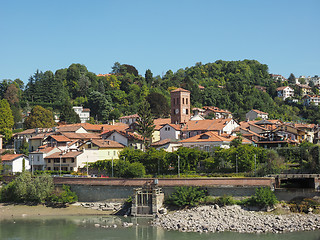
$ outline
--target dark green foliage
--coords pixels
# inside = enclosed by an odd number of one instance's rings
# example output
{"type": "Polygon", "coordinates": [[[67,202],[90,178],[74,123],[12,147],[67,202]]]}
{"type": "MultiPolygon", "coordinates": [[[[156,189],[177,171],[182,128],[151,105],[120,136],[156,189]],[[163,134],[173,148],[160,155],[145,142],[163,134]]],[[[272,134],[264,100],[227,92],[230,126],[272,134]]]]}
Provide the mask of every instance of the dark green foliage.
{"type": "Polygon", "coordinates": [[[80,123],[80,119],[78,114],[74,111],[72,104],[68,100],[64,102],[61,108],[60,115],[60,122],[64,122],[69,124],[76,123],[80,123]]]}
{"type": "Polygon", "coordinates": [[[56,204],[62,204],[73,203],[78,201],[78,198],[76,194],[70,190],[70,186],[64,185],[63,184],[62,189],[58,188],[55,189],[49,197],[48,201],[51,203],[56,204]]]}
{"type": "Polygon", "coordinates": [[[198,205],[204,199],[206,195],[206,191],[201,189],[197,187],[187,187],[183,186],[181,187],[177,187],[175,192],[170,195],[166,200],[165,202],[167,205],[179,207],[180,208],[189,206],[192,207],[198,205]]]}
{"type": "Polygon", "coordinates": [[[28,202],[41,203],[45,202],[50,195],[53,190],[53,181],[51,177],[47,175],[38,176],[33,178],[29,172],[23,172],[11,182],[5,186],[1,190],[1,201],[6,202],[20,202],[24,203],[28,202]]]}
{"type": "Polygon", "coordinates": [[[164,95],[160,93],[153,92],[149,94],[146,99],[150,105],[151,112],[155,119],[156,118],[161,118],[169,116],[170,110],[170,106],[168,102],[168,101],[164,95]]]}
{"type": "Polygon", "coordinates": [[[108,118],[108,114],[111,108],[111,104],[110,103],[107,99],[105,95],[101,93],[96,91],[93,91],[89,94],[88,99],[88,106],[90,109],[90,113],[96,120],[100,121],[104,121],[108,118]]]}
{"type": "Polygon", "coordinates": [[[257,205],[261,207],[274,206],[278,201],[274,193],[270,188],[264,187],[259,187],[261,188],[257,188],[255,194],[252,198],[251,201],[252,204],[257,205]]]}
{"type": "Polygon", "coordinates": [[[23,172],[8,184],[2,187],[0,191],[0,201],[3,202],[26,203],[63,203],[61,204],[71,203],[77,201],[77,197],[75,193],[71,191],[69,186],[63,186],[61,191],[59,188],[54,190],[54,186],[52,177],[48,175],[40,175],[32,177],[29,172],[23,172]]]}
{"type": "MultiPolygon", "coordinates": [[[[128,160],[124,160],[120,159],[118,160],[114,160],[113,163],[113,169],[114,177],[129,178],[139,178],[144,177],[145,173],[145,168],[142,163],[138,162],[131,162],[128,160]]],[[[112,160],[101,160],[103,161],[99,161],[92,163],[90,163],[90,168],[96,170],[100,173],[108,176],[112,176],[112,160]]]]}
{"type": "Polygon", "coordinates": [[[155,126],[153,121],[153,117],[152,117],[149,103],[145,100],[142,102],[141,102],[138,113],[139,117],[137,120],[137,132],[143,136],[144,143],[147,148],[151,142],[152,135],[154,131],[155,126]]]}

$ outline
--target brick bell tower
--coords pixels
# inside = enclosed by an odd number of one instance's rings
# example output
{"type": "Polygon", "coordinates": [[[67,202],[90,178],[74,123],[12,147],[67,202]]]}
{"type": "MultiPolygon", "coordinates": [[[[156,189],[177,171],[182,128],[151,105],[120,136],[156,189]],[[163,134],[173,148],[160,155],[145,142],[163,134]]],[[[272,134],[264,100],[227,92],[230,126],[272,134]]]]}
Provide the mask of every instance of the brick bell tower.
{"type": "Polygon", "coordinates": [[[173,90],[169,93],[171,93],[171,122],[172,124],[176,124],[185,123],[189,121],[191,117],[190,108],[190,91],[180,88],[173,90]]]}

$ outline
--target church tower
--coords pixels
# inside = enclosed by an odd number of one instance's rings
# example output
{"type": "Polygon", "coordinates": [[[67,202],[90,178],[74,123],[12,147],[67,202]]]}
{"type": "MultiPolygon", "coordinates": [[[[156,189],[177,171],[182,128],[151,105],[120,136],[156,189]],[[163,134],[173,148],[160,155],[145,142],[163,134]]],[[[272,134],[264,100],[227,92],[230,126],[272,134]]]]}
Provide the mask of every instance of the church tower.
{"type": "Polygon", "coordinates": [[[180,88],[179,88],[172,91],[171,92],[171,122],[172,124],[176,124],[185,123],[189,121],[191,116],[190,109],[190,91],[180,88]]]}

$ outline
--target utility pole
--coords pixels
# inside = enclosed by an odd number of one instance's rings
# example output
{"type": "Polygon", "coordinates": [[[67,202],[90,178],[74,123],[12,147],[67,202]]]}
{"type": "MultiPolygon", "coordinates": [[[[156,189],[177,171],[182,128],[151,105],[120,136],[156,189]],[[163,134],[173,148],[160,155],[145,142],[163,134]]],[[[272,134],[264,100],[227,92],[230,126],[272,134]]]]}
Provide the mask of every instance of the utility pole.
{"type": "Polygon", "coordinates": [[[178,176],[180,179],[180,156],[178,154],[178,176]]]}
{"type": "Polygon", "coordinates": [[[237,154],[236,157],[236,173],[238,173],[238,165],[237,154]]]}
{"type": "Polygon", "coordinates": [[[112,159],[112,177],[114,177],[113,164],[113,156],[112,159]]]}
{"type": "Polygon", "coordinates": [[[254,176],[256,176],[256,154],[254,155],[255,159],[255,163],[254,172],[254,176]]]}

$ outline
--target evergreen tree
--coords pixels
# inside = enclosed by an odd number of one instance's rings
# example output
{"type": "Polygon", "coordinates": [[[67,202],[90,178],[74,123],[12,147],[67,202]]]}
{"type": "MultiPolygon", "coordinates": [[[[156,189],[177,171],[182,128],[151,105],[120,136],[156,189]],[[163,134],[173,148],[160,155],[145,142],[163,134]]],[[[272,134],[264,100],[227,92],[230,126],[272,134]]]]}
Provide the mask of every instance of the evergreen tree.
{"type": "Polygon", "coordinates": [[[4,135],[4,144],[7,144],[11,138],[12,136],[12,128],[14,124],[14,120],[10,106],[7,100],[6,99],[2,99],[1,101],[0,99],[0,134],[3,135],[4,135]]]}
{"type": "Polygon", "coordinates": [[[138,113],[139,117],[137,121],[137,132],[143,136],[144,143],[147,148],[148,148],[152,140],[152,135],[154,131],[155,126],[154,123],[150,108],[150,105],[145,99],[140,105],[138,113]]]}
{"type": "Polygon", "coordinates": [[[76,113],[72,107],[72,105],[67,99],[62,106],[60,113],[60,122],[65,122],[69,124],[76,123],[80,123],[80,119],[78,114],[76,113]]]}
{"type": "Polygon", "coordinates": [[[291,73],[288,79],[288,82],[291,84],[295,84],[296,82],[296,78],[293,73],[291,73]]]}

